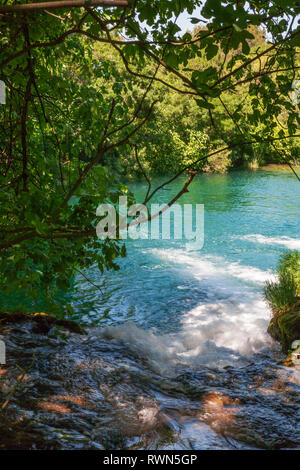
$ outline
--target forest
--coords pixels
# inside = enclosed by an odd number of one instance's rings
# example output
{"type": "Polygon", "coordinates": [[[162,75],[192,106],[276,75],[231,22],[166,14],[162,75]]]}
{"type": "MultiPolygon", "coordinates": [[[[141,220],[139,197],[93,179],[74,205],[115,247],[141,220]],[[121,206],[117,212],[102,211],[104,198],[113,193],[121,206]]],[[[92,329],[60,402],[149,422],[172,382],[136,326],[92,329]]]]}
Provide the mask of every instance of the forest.
{"type": "MultiPolygon", "coordinates": [[[[0,337],[5,343],[8,356],[0,386],[0,449],[136,449],[271,448],[300,447],[299,437],[291,435],[293,416],[278,396],[280,417],[271,418],[274,408],[261,391],[263,387],[278,395],[273,381],[282,380],[282,369],[293,370],[293,350],[300,346],[300,245],[299,238],[300,138],[300,3],[294,0],[156,0],[1,0],[0,5],[0,271],[0,337]],[[150,205],[159,202],[172,211],[172,206],[201,203],[205,211],[204,248],[192,253],[181,239],[124,241],[120,235],[121,216],[120,197],[126,197],[130,204],[144,204],[151,224],[150,205]],[[238,421],[231,409],[243,403],[244,368],[250,390],[258,375],[262,385],[254,391],[262,408],[255,411],[249,428],[245,425],[248,411],[242,410],[238,421]],[[195,413],[182,421],[154,395],[154,382],[162,394],[185,396],[195,413]],[[100,204],[111,205],[118,215],[117,237],[97,237],[100,204]],[[89,398],[80,394],[89,381],[86,375],[100,355],[107,366],[94,370],[90,385],[98,405],[85,405],[89,398]],[[261,409],[269,411],[274,438],[266,437],[261,409]],[[126,347],[133,351],[137,378],[129,375],[130,361],[126,347]],[[196,418],[207,428],[205,442],[194,427],[196,418]],[[56,350],[66,360],[59,368],[50,359],[56,350]],[[143,390],[141,375],[152,377],[147,392],[143,390]],[[76,361],[89,366],[77,377],[76,361]],[[268,361],[272,361],[277,378],[268,376],[268,361]],[[117,378],[106,375],[111,363],[116,369],[117,378]],[[123,368],[116,348],[120,347],[127,366],[123,368]],[[235,379],[238,392],[223,384],[235,379]],[[90,350],[88,354],[82,336],[88,336],[90,350]],[[11,431],[11,422],[18,422],[16,430],[11,431]],[[121,385],[129,382],[130,393],[121,385]],[[125,405],[116,405],[121,395],[125,405]],[[127,410],[119,419],[120,408],[127,410]],[[260,364],[258,372],[251,364],[260,364]],[[241,361],[243,370],[235,366],[241,361]]],[[[293,403],[291,388],[300,386],[299,379],[291,378],[294,385],[286,390],[286,401],[299,408],[299,397],[293,403]]]]}

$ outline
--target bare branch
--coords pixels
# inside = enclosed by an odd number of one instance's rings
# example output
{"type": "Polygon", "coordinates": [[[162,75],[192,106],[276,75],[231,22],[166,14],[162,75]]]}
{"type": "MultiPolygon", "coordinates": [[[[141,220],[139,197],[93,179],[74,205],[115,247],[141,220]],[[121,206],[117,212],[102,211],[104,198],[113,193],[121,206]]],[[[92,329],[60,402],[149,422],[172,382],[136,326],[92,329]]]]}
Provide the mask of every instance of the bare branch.
{"type": "Polygon", "coordinates": [[[148,184],[148,187],[144,202],[146,201],[148,196],[151,189],[151,181],[143,167],[138,156],[138,154],[137,145],[134,145],[135,159],[136,157],[137,162],[142,173],[148,184]]]}
{"type": "Polygon", "coordinates": [[[271,144],[272,146],[276,152],[277,152],[290,168],[300,183],[300,178],[294,169],[292,165],[288,159],[284,154],[286,152],[279,152],[276,148],[272,142],[271,144]]]}
{"type": "Polygon", "coordinates": [[[253,62],[259,59],[276,48],[279,45],[279,46],[300,34],[300,30],[292,34],[287,38],[283,39],[280,43],[280,44],[273,44],[267,49],[258,54],[254,57],[243,63],[239,66],[226,75],[225,75],[214,83],[210,88],[213,89],[225,80],[229,78],[234,75],[241,70],[244,69],[253,62]]]}
{"type": "MultiPolygon", "coordinates": [[[[184,193],[188,192],[188,186],[190,185],[197,173],[197,171],[194,171],[190,170],[189,173],[189,177],[188,179],[181,190],[177,193],[175,197],[160,210],[148,219],[150,221],[156,218],[170,208],[184,193]]],[[[144,221],[140,221],[136,222],[136,224],[146,222],[146,220],[144,221]]],[[[135,225],[135,223],[131,221],[130,225],[135,225]]]]}
{"type": "Polygon", "coordinates": [[[130,3],[126,0],[89,0],[88,2],[85,0],[62,0],[58,1],[52,1],[37,3],[32,3],[17,5],[0,5],[0,13],[22,13],[32,11],[42,10],[49,9],[74,8],[83,7],[87,5],[91,6],[114,7],[130,7],[130,3]]]}

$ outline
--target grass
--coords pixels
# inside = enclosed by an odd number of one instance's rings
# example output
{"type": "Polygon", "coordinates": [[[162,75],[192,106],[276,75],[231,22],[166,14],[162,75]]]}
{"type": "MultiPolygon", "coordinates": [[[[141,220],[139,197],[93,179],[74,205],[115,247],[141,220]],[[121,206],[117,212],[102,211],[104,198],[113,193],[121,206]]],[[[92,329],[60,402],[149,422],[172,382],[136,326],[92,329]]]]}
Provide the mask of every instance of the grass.
{"type": "Polygon", "coordinates": [[[296,305],[299,299],[298,297],[300,293],[300,252],[293,251],[283,255],[280,259],[277,269],[278,280],[274,282],[270,281],[265,282],[264,295],[274,314],[277,316],[290,310],[296,305]]]}
{"type": "Polygon", "coordinates": [[[296,295],[300,295],[300,252],[294,251],[292,251],[282,256],[279,262],[278,268],[278,272],[281,273],[289,273],[293,278],[295,282],[296,286],[296,295]]]}

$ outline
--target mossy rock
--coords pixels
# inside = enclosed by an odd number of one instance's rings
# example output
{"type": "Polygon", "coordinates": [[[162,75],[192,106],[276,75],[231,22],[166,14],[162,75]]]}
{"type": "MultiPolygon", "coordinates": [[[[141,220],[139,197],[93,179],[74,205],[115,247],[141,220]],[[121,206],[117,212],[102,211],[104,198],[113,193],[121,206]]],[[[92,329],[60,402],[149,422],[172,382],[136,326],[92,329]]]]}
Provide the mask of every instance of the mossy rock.
{"type": "Polygon", "coordinates": [[[285,313],[273,318],[270,323],[268,328],[268,332],[274,340],[278,341],[282,344],[282,352],[287,353],[291,347],[292,341],[300,339],[300,311],[296,310],[285,313]]]}
{"type": "Polygon", "coordinates": [[[87,334],[81,325],[76,322],[72,320],[64,319],[58,319],[53,316],[43,312],[35,313],[26,313],[18,311],[13,312],[0,312],[0,325],[11,323],[16,323],[21,322],[32,321],[36,323],[36,326],[34,330],[35,333],[47,334],[53,326],[59,326],[64,328],[74,333],[81,334],[87,334]]]}

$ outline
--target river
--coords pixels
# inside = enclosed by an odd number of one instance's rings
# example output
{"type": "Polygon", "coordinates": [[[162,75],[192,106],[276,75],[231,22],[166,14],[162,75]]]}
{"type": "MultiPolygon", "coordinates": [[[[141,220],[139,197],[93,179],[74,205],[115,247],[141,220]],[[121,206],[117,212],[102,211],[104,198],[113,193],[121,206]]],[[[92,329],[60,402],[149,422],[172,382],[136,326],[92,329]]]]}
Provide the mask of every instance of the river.
{"type": "MultiPolygon", "coordinates": [[[[261,295],[265,281],[274,277],[273,273],[281,253],[289,249],[300,249],[300,184],[292,174],[280,172],[255,171],[245,171],[219,175],[200,175],[193,182],[188,193],[181,197],[180,204],[204,204],[204,245],[200,250],[193,248],[188,240],[127,240],[127,258],[120,261],[120,271],[100,275],[97,268],[86,274],[101,290],[96,289],[79,275],[72,302],[77,318],[87,323],[106,325],[119,324],[114,333],[133,344],[137,335],[149,330],[158,342],[162,336],[162,347],[182,355],[193,362],[211,362],[216,365],[258,352],[271,343],[265,332],[271,315],[261,295]]],[[[154,203],[167,203],[184,185],[184,177],[157,193],[154,203]]],[[[143,184],[135,184],[131,188],[135,194],[138,202],[142,201],[147,187],[143,184]]],[[[153,188],[163,181],[159,179],[154,181],[153,188]]],[[[153,352],[149,343],[149,356],[153,352]]]]}
{"type": "MultiPolygon", "coordinates": [[[[75,289],[69,299],[75,310],[75,318],[91,325],[89,336],[84,340],[76,338],[59,346],[55,354],[45,353],[44,362],[48,364],[47,370],[39,369],[47,382],[46,391],[38,392],[38,397],[52,403],[52,398],[81,393],[79,399],[93,402],[86,411],[60,422],[57,417],[50,417],[51,407],[41,406],[38,415],[39,427],[44,420],[58,438],[63,448],[77,448],[206,449],[300,448],[300,368],[287,368],[276,364],[282,358],[279,346],[272,341],[266,332],[271,313],[263,298],[263,287],[266,280],[274,277],[274,271],[280,255],[288,249],[300,249],[299,225],[300,205],[300,184],[291,173],[267,171],[237,171],[224,175],[198,175],[179,203],[204,204],[205,221],[204,246],[198,251],[183,240],[127,240],[127,257],[120,261],[120,271],[101,274],[96,268],[86,273],[97,288],[78,275],[75,289]],[[57,386],[52,384],[64,379],[66,373],[69,381],[57,394],[57,386]]],[[[182,178],[158,193],[154,202],[167,203],[186,181],[182,178]]],[[[131,187],[140,203],[146,190],[145,183],[135,183],[131,187]]],[[[157,178],[153,186],[163,181],[157,178]]]]}

